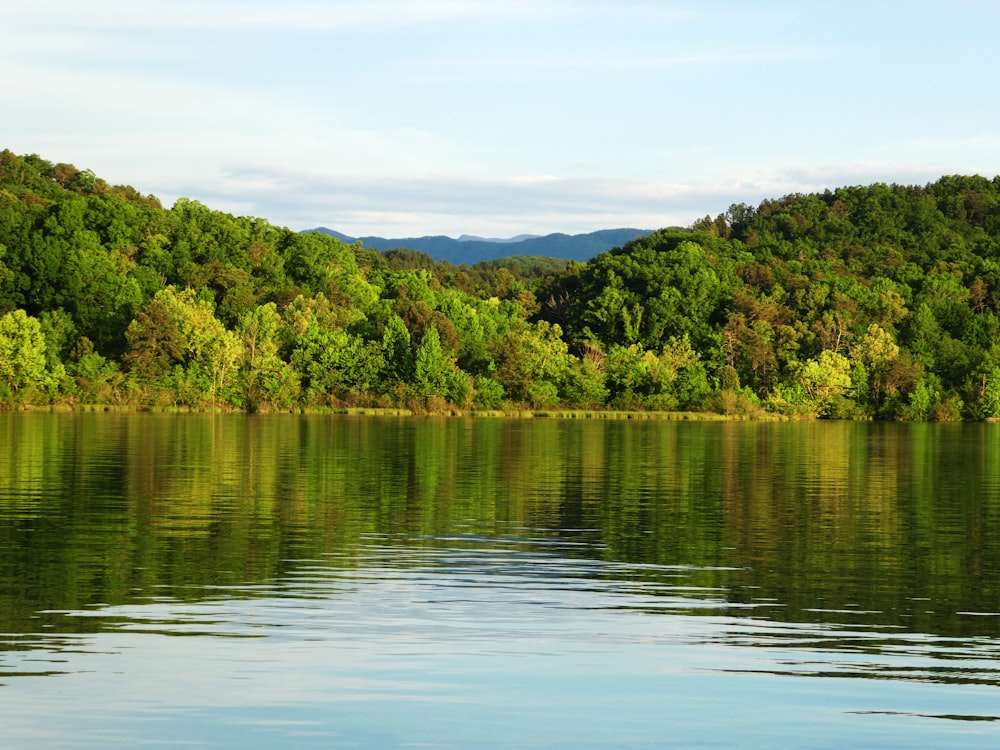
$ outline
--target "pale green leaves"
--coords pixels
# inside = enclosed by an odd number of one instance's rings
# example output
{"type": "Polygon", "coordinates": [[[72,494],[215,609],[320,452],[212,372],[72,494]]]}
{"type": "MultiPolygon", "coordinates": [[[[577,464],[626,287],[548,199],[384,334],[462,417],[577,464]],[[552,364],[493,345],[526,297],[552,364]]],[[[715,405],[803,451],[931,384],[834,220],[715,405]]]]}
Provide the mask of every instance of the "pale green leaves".
{"type": "Polygon", "coordinates": [[[24,310],[17,309],[0,317],[0,390],[6,391],[5,397],[19,403],[29,402],[37,392],[51,385],[52,376],[47,367],[45,339],[40,323],[37,319],[27,315],[24,310]]]}

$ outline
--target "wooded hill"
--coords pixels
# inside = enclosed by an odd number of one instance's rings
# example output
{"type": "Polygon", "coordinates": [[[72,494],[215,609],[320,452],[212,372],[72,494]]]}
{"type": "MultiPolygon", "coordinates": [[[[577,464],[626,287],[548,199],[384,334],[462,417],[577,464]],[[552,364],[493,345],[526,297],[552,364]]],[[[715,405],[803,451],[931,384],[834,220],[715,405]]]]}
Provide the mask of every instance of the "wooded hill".
{"type": "Polygon", "coordinates": [[[458,268],[410,250],[383,253],[320,234],[300,234],[257,218],[235,217],[183,198],[169,209],[131,187],[110,185],[87,170],[3,151],[0,155],[0,401],[10,406],[61,402],[261,410],[332,406],[401,406],[424,412],[448,409],[559,408],[716,411],[721,413],[927,420],[1000,418],[1000,178],[950,176],[925,186],[870,185],[736,206],[685,229],[664,229],[581,264],[526,258],[458,268]]]}

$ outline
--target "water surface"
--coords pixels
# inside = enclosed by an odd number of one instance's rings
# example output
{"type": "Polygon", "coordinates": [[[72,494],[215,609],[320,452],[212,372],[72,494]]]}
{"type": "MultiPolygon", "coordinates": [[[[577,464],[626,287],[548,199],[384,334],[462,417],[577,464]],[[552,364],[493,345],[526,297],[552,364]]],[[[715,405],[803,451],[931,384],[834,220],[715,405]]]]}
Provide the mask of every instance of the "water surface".
{"type": "Polygon", "coordinates": [[[0,413],[0,678],[0,712],[6,747],[280,747],[603,748],[640,747],[997,747],[1000,730],[1000,425],[777,424],[154,415],[0,413]]]}

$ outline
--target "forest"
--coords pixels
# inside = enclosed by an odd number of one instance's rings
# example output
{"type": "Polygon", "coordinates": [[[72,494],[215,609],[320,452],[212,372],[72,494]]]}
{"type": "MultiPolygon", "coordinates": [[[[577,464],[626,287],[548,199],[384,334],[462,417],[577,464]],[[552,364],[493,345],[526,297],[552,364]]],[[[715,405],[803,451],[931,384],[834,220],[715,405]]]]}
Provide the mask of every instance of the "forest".
{"type": "Polygon", "coordinates": [[[393,407],[419,414],[561,410],[652,412],[710,412],[742,418],[815,418],[955,421],[1000,419],[1000,177],[948,176],[924,186],[877,184],[790,195],[753,206],[738,204],[685,228],[666,228],[582,263],[523,257],[459,267],[407,249],[381,252],[318,233],[299,233],[259,218],[236,217],[183,197],[170,208],[130,186],[112,186],[89,170],[0,151],[0,402],[6,409],[48,405],[264,411],[393,407]]]}

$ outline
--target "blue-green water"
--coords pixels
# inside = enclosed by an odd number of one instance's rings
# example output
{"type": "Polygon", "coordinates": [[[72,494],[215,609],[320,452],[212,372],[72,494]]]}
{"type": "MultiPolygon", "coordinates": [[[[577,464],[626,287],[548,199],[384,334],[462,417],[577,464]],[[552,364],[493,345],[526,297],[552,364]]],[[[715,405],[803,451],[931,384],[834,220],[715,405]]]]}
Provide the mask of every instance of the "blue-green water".
{"type": "Polygon", "coordinates": [[[1000,742],[1000,425],[781,424],[210,416],[0,413],[0,723],[5,748],[177,746],[181,747],[690,748],[997,747],[1000,742]]]}

